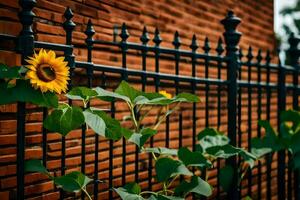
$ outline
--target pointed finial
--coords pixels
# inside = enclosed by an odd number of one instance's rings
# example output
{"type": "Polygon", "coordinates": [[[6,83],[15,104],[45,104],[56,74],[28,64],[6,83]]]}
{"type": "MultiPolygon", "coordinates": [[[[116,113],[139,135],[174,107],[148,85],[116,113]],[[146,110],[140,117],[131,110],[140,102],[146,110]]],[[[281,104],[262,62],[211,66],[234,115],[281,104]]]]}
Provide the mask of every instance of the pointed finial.
{"type": "Polygon", "coordinates": [[[141,38],[140,36],[140,41],[144,44],[142,45],[146,45],[147,44],[149,40],[149,36],[145,25],[143,31],[141,38]]]}
{"type": "Polygon", "coordinates": [[[190,48],[191,48],[193,52],[195,52],[199,46],[197,40],[195,33],[192,38],[192,42],[190,46],[190,48]]]}
{"type": "Polygon", "coordinates": [[[74,29],[76,25],[72,20],[72,19],[74,15],[70,7],[66,7],[68,8],[65,11],[64,16],[66,20],[63,24],[64,29],[67,31],[73,31],[73,29],[74,29]]]}
{"type": "Polygon", "coordinates": [[[208,37],[206,37],[204,43],[203,49],[206,54],[210,51],[211,48],[210,47],[209,41],[208,37]]]}
{"type": "Polygon", "coordinates": [[[91,21],[91,19],[88,20],[90,21],[88,21],[85,33],[87,37],[86,40],[86,42],[89,46],[90,44],[93,40],[92,38],[95,33],[95,31],[93,27],[93,25],[91,21]]]}
{"type": "Polygon", "coordinates": [[[181,43],[181,42],[178,31],[176,31],[174,35],[174,39],[172,43],[174,45],[175,49],[178,49],[180,47],[181,43]]]}
{"type": "Polygon", "coordinates": [[[240,40],[242,34],[236,30],[237,28],[237,27],[241,21],[240,18],[236,17],[233,12],[234,11],[229,11],[227,15],[221,22],[223,24],[225,31],[223,34],[225,41],[227,53],[227,55],[235,54],[239,53],[237,52],[238,48],[238,44],[240,40]]]}
{"type": "Polygon", "coordinates": [[[265,56],[266,63],[270,63],[271,59],[270,52],[271,51],[267,50],[266,57],[265,56]]]}
{"type": "Polygon", "coordinates": [[[127,38],[128,40],[129,35],[126,24],[124,23],[123,23],[121,28],[121,32],[119,36],[121,37],[122,41],[122,42],[126,42],[127,38]]]}
{"type": "Polygon", "coordinates": [[[219,55],[221,55],[224,51],[222,38],[220,37],[219,37],[217,46],[216,51],[218,54],[219,55]]]}
{"type": "Polygon", "coordinates": [[[262,59],[262,50],[260,49],[259,48],[258,53],[256,57],[258,63],[260,63],[262,59]]]}
{"type": "Polygon", "coordinates": [[[157,47],[158,46],[159,46],[162,41],[162,38],[161,40],[160,34],[158,28],[156,28],[155,31],[153,41],[157,47]]]}
{"type": "Polygon", "coordinates": [[[249,46],[247,55],[248,61],[251,61],[253,59],[252,48],[253,47],[249,46]]]}

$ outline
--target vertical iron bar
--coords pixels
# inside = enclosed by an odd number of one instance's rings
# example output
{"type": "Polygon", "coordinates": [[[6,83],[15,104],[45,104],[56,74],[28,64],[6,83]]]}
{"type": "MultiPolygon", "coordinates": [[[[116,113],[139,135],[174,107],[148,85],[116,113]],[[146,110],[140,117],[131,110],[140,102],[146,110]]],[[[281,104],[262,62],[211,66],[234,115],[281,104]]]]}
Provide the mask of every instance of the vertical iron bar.
{"type": "MultiPolygon", "coordinates": [[[[179,112],[178,117],[179,117],[178,126],[179,136],[178,140],[178,144],[179,148],[182,147],[183,133],[182,126],[182,122],[183,118],[182,116],[182,112],[179,112]]],[[[179,50],[179,48],[181,44],[181,42],[178,31],[176,31],[174,35],[174,39],[172,43],[174,46],[175,50],[179,50]]],[[[180,55],[179,51],[176,51],[175,55],[174,53],[175,65],[175,73],[178,77],[179,73],[179,67],[180,55]]],[[[179,82],[177,79],[175,82],[175,90],[176,96],[179,92],[179,86],[180,88],[179,82]]],[[[170,134],[168,130],[166,133],[166,143],[169,145],[165,145],[168,147],[169,146],[170,134]]],[[[169,124],[169,122],[165,122],[168,124],[169,124]]]]}
{"type": "MultiPolygon", "coordinates": [[[[236,146],[237,141],[236,140],[236,128],[237,128],[236,124],[237,118],[236,120],[237,108],[237,72],[239,64],[238,49],[238,45],[241,35],[242,34],[235,29],[241,21],[240,19],[236,17],[232,11],[229,11],[225,19],[224,18],[221,22],[225,28],[225,32],[223,33],[226,45],[226,55],[229,59],[227,67],[228,72],[227,73],[229,83],[228,86],[228,136],[230,140],[231,145],[236,146]]],[[[232,200],[236,200],[240,199],[239,196],[239,189],[237,185],[238,181],[238,172],[236,160],[236,157],[233,157],[226,162],[234,169],[234,173],[232,179],[232,183],[228,193],[228,199],[232,200]]]]}
{"type": "MultiPolygon", "coordinates": [[[[197,42],[197,39],[195,34],[194,33],[192,40],[192,44],[191,42],[190,48],[192,49],[192,53],[193,53],[191,58],[192,68],[192,77],[196,77],[196,64],[197,60],[196,56],[195,56],[197,52],[196,52],[199,46],[197,42]]],[[[192,139],[192,148],[194,152],[196,148],[196,141],[197,127],[196,123],[197,117],[197,110],[196,103],[193,103],[193,119],[192,132],[193,130],[192,139]]],[[[192,92],[195,96],[196,95],[197,83],[194,81],[191,86],[192,86],[192,92]]]]}
{"type": "MultiPolygon", "coordinates": [[[[248,81],[249,85],[248,90],[248,103],[247,101],[248,106],[248,110],[247,125],[248,130],[247,134],[248,138],[248,150],[251,151],[251,147],[252,129],[252,87],[251,83],[252,77],[252,62],[251,62],[253,58],[252,49],[251,45],[248,50],[247,58],[248,76],[248,81]]],[[[252,173],[250,170],[248,173],[248,195],[251,196],[252,190],[252,173]]]]}
{"type": "MultiPolygon", "coordinates": [[[[217,110],[217,127],[219,131],[221,124],[221,87],[223,86],[219,85],[218,84],[217,91],[217,103],[218,101],[217,110]]],[[[216,49],[218,56],[221,56],[224,51],[223,44],[221,36],[218,41],[218,45],[216,49]]],[[[223,62],[219,61],[217,63],[217,79],[220,80],[221,80],[221,73],[222,63],[223,62]]],[[[217,178],[217,199],[220,199],[221,197],[220,195],[221,191],[220,182],[219,178],[217,178]]],[[[221,165],[219,158],[217,161],[217,169],[219,173],[220,167],[220,163],[221,165]]]]}
{"type": "MultiPolygon", "coordinates": [[[[153,41],[155,45],[155,72],[158,73],[159,73],[159,66],[160,50],[159,46],[162,41],[158,28],[156,28],[155,31],[153,41]]],[[[148,177],[148,187],[151,192],[152,190],[152,170],[153,168],[152,163],[152,159],[153,159],[151,154],[149,154],[149,160],[148,177]]],[[[155,77],[154,81],[155,83],[155,91],[158,92],[159,90],[160,81],[159,77],[155,77]]],[[[154,141],[153,137],[151,137],[150,142],[150,147],[153,147],[154,141]]],[[[166,118],[166,122],[168,119],[169,118],[166,118]]],[[[168,124],[167,121],[166,124],[168,124]]],[[[168,128],[167,126],[166,128],[168,128]]]]}
{"type": "MultiPolygon", "coordinates": [[[[271,59],[270,55],[270,51],[267,51],[266,58],[266,82],[267,86],[266,95],[266,117],[268,121],[270,121],[271,103],[271,96],[270,77],[270,63],[271,59]]],[[[271,191],[271,182],[272,178],[271,174],[272,168],[272,155],[271,153],[267,155],[266,156],[266,160],[267,174],[266,172],[267,180],[267,200],[271,200],[272,196],[271,191]]]]}
{"type": "MultiPolygon", "coordinates": [[[[138,146],[136,146],[135,157],[135,182],[138,183],[139,181],[139,152],[140,150],[138,146]]],[[[146,47],[147,47],[147,43],[149,42],[148,30],[147,32],[146,25],[143,30],[143,32],[140,38],[140,42],[141,41],[143,46],[146,47]]],[[[143,49],[141,53],[142,53],[142,69],[145,73],[147,69],[146,68],[146,67],[147,49],[143,49]]],[[[145,91],[147,82],[147,77],[144,73],[141,78],[142,80],[142,91],[145,91]]]]}
{"type": "MultiPolygon", "coordinates": [[[[290,46],[287,53],[290,59],[290,65],[293,66],[294,70],[293,75],[293,86],[294,84],[293,93],[293,109],[295,110],[299,110],[298,99],[299,93],[298,88],[299,80],[298,82],[299,70],[299,64],[298,62],[300,53],[298,47],[300,41],[300,37],[295,37],[293,33],[289,37],[288,41],[290,46]]],[[[299,200],[300,198],[300,194],[299,175],[299,170],[295,170],[294,173],[294,199],[299,200]]],[[[292,178],[290,174],[292,173],[290,171],[289,176],[289,182],[290,186],[288,188],[292,187],[291,186],[292,178]]],[[[292,196],[290,193],[292,192],[289,192],[288,198],[292,200],[292,196]]]]}
{"type": "MultiPolygon", "coordinates": [[[[124,22],[121,29],[120,37],[121,37],[120,47],[122,52],[122,68],[124,69],[127,69],[126,57],[127,53],[127,40],[129,36],[126,25],[124,22]]],[[[126,140],[123,136],[122,143],[122,185],[125,185],[126,181],[126,160],[126,140]]],[[[127,81],[128,79],[128,75],[126,70],[125,70],[123,74],[122,75],[122,79],[127,81]]]]}
{"type": "MultiPolygon", "coordinates": [[[[209,83],[206,83],[205,86],[205,127],[208,127],[209,125],[209,83]]],[[[208,79],[209,77],[209,67],[208,69],[209,62],[208,57],[206,57],[204,62],[205,70],[205,79],[208,79]]],[[[208,37],[206,37],[205,40],[203,49],[206,55],[208,55],[210,50],[210,47],[208,37]]]]}
{"type": "MultiPolygon", "coordinates": [[[[65,12],[64,15],[64,16],[66,20],[63,24],[63,27],[66,33],[66,44],[68,45],[72,45],[72,33],[75,27],[75,23],[72,20],[73,16],[74,16],[71,9],[68,7],[65,12]]],[[[74,76],[75,61],[75,57],[73,54],[73,48],[68,50],[67,50],[63,53],[65,53],[65,59],[68,63],[68,65],[70,68],[70,79],[68,87],[69,91],[72,87],[72,79],[74,76]]],[[[62,141],[61,139],[62,144],[62,148],[61,165],[61,175],[64,175],[65,173],[66,165],[65,167],[66,151],[66,140],[64,136],[62,136],[62,141]]],[[[60,191],[60,199],[64,199],[64,192],[61,188],[60,191]]],[[[71,106],[72,102],[70,99],[68,103],[69,103],[71,106]]]]}
{"type": "MultiPolygon", "coordinates": [[[[259,84],[257,90],[258,96],[257,100],[258,100],[257,106],[257,110],[258,120],[261,120],[261,111],[262,101],[261,103],[262,95],[262,89],[260,84],[261,82],[261,64],[262,56],[261,54],[262,52],[260,48],[256,57],[257,61],[257,81],[259,84]]],[[[257,177],[258,191],[257,198],[260,199],[261,199],[261,192],[262,188],[261,181],[261,164],[259,161],[257,167],[258,168],[258,172],[257,177]]],[[[261,137],[261,127],[259,126],[257,126],[257,136],[260,137],[261,137]]]]}
{"type": "MultiPolygon", "coordinates": [[[[205,85],[205,127],[208,127],[209,125],[209,85],[208,81],[205,85]]],[[[206,37],[204,43],[203,49],[205,54],[208,55],[211,48],[210,47],[208,37],[206,37]]],[[[209,59],[207,56],[204,61],[205,73],[205,79],[208,79],[209,77],[209,67],[208,69],[209,63],[209,59]]],[[[202,170],[201,176],[204,180],[207,175],[207,171],[205,168],[204,170],[202,170]]],[[[202,197],[201,199],[207,199],[206,197],[202,197]]]]}
{"type": "MultiPolygon", "coordinates": [[[[278,130],[280,130],[280,113],[285,110],[286,106],[286,93],[285,78],[286,80],[285,73],[285,69],[282,65],[279,55],[280,55],[280,49],[278,52],[278,101],[278,111],[277,115],[278,119],[278,130]]],[[[278,190],[278,199],[284,199],[286,198],[285,189],[286,184],[285,183],[285,155],[286,151],[282,150],[278,152],[278,166],[277,170],[278,190]]]]}
{"type": "MultiPolygon", "coordinates": [[[[27,64],[25,59],[33,54],[34,46],[34,33],[32,29],[33,19],[35,15],[32,11],[33,7],[35,6],[36,2],[35,0],[19,0],[19,4],[22,9],[19,13],[19,19],[22,25],[22,29],[18,37],[18,44],[17,48],[21,55],[21,64],[23,65],[27,64]]],[[[25,199],[24,188],[25,187],[24,178],[25,170],[24,172],[25,152],[25,132],[26,132],[25,128],[26,104],[23,102],[18,102],[17,105],[17,200],[21,200],[25,199]]]]}
{"type": "MultiPolygon", "coordinates": [[[[240,86],[238,86],[238,119],[238,147],[241,147],[242,143],[242,129],[241,131],[242,123],[242,87],[240,86]]],[[[243,65],[239,66],[238,72],[239,76],[239,80],[242,80],[242,66],[243,65]]],[[[240,49],[239,52],[239,58],[241,62],[243,57],[242,49],[240,49]]],[[[240,183],[239,188],[240,192],[239,195],[241,196],[242,183],[241,185],[240,183]]],[[[239,167],[241,163],[241,158],[239,155],[238,163],[239,167]]]]}
{"type": "MultiPolygon", "coordinates": [[[[43,125],[42,132],[42,141],[43,157],[43,164],[47,169],[47,130],[43,125]]],[[[45,107],[44,106],[42,113],[43,111],[43,121],[45,120],[48,114],[48,109],[45,107]]]]}
{"type": "MultiPolygon", "coordinates": [[[[88,54],[87,55],[87,62],[90,63],[90,67],[87,69],[88,83],[88,87],[91,88],[93,87],[92,78],[93,80],[93,68],[92,57],[93,41],[93,36],[95,33],[91,20],[89,20],[87,25],[85,33],[86,35],[87,36],[85,41],[88,54]]],[[[94,200],[97,200],[98,198],[98,166],[99,156],[98,158],[99,152],[99,135],[97,134],[95,134],[95,151],[94,170],[94,186],[93,190],[94,196],[94,200]]],[[[84,195],[83,192],[81,198],[84,199],[84,195]]],[[[90,102],[89,102],[87,107],[91,106],[90,105],[90,102]]],[[[86,130],[84,128],[82,131],[83,134],[83,130],[85,131],[86,130]]],[[[86,127],[86,124],[83,125],[86,127]]],[[[82,155],[86,156],[83,154],[82,154],[82,155]]]]}

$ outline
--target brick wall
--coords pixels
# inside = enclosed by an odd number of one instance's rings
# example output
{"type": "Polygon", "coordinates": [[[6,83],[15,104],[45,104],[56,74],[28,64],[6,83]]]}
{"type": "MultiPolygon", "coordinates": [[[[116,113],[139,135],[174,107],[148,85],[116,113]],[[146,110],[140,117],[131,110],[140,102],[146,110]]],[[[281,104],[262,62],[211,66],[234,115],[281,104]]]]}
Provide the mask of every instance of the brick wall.
{"type": "MultiPolygon", "coordinates": [[[[34,24],[34,30],[36,34],[36,40],[65,44],[64,30],[60,24],[64,21],[63,14],[68,5],[75,14],[73,20],[77,25],[73,34],[73,42],[76,47],[74,52],[77,60],[86,60],[86,51],[83,47],[85,37],[84,33],[88,20],[91,19],[96,31],[94,38],[109,41],[113,40],[113,26],[119,26],[125,21],[130,33],[129,41],[138,42],[144,25],[146,25],[152,40],[155,27],[159,28],[163,39],[162,46],[171,47],[174,33],[178,29],[182,42],[181,48],[188,49],[194,32],[197,36],[198,42],[203,47],[205,36],[209,37],[212,48],[211,52],[215,54],[216,43],[224,31],[220,22],[230,8],[243,20],[238,30],[243,33],[240,45],[244,50],[251,44],[254,48],[254,56],[258,48],[274,50],[273,13],[273,0],[246,0],[242,1],[236,0],[163,0],[159,1],[145,0],[104,0],[100,1],[94,0],[37,0],[37,5],[34,9],[36,17],[34,24]]],[[[16,158],[16,134],[15,105],[0,107],[0,196],[4,200],[14,197],[16,184],[16,168],[15,164],[16,158]]],[[[26,129],[26,158],[40,158],[42,154],[41,144],[42,116],[41,110],[28,104],[28,109],[26,129]]],[[[51,182],[41,175],[34,174],[26,176],[26,187],[25,191],[27,198],[32,200],[43,199],[58,199],[59,194],[51,182]]],[[[19,8],[17,0],[0,0],[0,32],[14,35],[18,34],[21,28],[17,15],[19,8]]],[[[67,138],[67,158],[66,163],[69,169],[80,169],[81,135],[81,130],[75,130],[67,138]]],[[[59,173],[60,166],[61,144],[60,136],[53,133],[48,133],[48,161],[47,166],[51,171],[59,173]]],[[[100,46],[95,49],[93,56],[93,62],[110,65],[119,66],[121,61],[121,55],[113,49],[100,46]]],[[[99,143],[100,147],[99,177],[103,180],[108,180],[108,153],[109,143],[102,138],[99,143]]],[[[114,147],[114,185],[118,186],[121,182],[121,142],[115,142],[114,147]]],[[[87,174],[93,174],[94,144],[94,135],[90,130],[87,134],[87,143],[86,170],[87,174]]],[[[183,113],[184,123],[184,145],[191,145],[191,111],[186,106],[183,113]]],[[[170,119],[171,135],[170,147],[178,147],[178,117],[174,116],[170,119]]],[[[128,181],[133,180],[134,165],[133,164],[135,146],[127,145],[128,174],[128,181]]],[[[20,63],[18,56],[8,51],[0,51],[0,61],[12,65],[20,63]]],[[[216,95],[211,88],[210,107],[210,126],[216,126],[216,95]]],[[[140,155],[140,174],[142,186],[146,187],[147,171],[145,167],[147,155],[140,155]]],[[[141,68],[141,62],[133,51],[127,60],[129,68],[141,68]]],[[[160,72],[174,73],[174,64],[167,60],[161,60],[160,72]]],[[[247,142],[247,110],[243,110],[243,124],[242,129],[243,135],[242,140],[247,142]]],[[[107,199],[108,187],[104,184],[100,184],[99,199],[107,199]]],[[[180,74],[190,75],[190,66],[183,63],[180,67],[180,74]]],[[[161,137],[156,137],[156,144],[164,145],[164,130],[163,126],[160,130],[161,137]]],[[[198,117],[197,122],[197,127],[200,131],[205,125],[205,117],[198,117]]],[[[119,118],[126,113],[122,105],[117,105],[118,113],[115,117],[119,118]]],[[[220,129],[226,131],[226,112],[222,111],[222,125],[220,129]]],[[[198,116],[204,116],[204,106],[202,103],[196,112],[198,116]]],[[[153,70],[154,60],[148,59],[148,70],[153,70]]],[[[94,85],[100,84],[102,77],[95,75],[94,85]]],[[[85,80],[84,76],[79,74],[74,83],[85,80]]],[[[108,105],[98,102],[92,103],[100,107],[108,107],[108,105]]],[[[198,68],[197,76],[203,76],[203,68],[198,68]]],[[[255,120],[257,120],[257,116],[253,115],[253,130],[256,130],[255,120]]],[[[257,188],[254,179],[253,184],[254,199],[257,188]]],[[[210,69],[210,77],[215,77],[216,71],[210,69]]],[[[222,99],[222,104],[226,105],[226,95],[222,99]]],[[[198,95],[204,97],[204,92],[199,90],[198,95]]],[[[253,109],[256,109],[257,102],[253,101],[253,109]]],[[[112,80],[108,87],[116,86],[112,80]]],[[[276,119],[276,111],[272,115],[272,119],[276,119]]],[[[211,183],[216,185],[216,179],[212,179],[211,183]]],[[[221,77],[226,78],[225,70],[221,77]]],[[[276,97],[273,101],[276,109],[276,97]]],[[[217,171],[213,170],[211,174],[215,175],[217,171]]],[[[242,96],[246,103],[247,96],[242,96]]],[[[167,90],[174,91],[171,86],[167,90]]],[[[242,184],[247,187],[247,181],[242,184]]],[[[147,90],[153,90],[149,86],[147,90]]],[[[273,169],[277,168],[274,163],[273,169]]],[[[116,76],[110,79],[115,80],[116,76]]],[[[273,183],[275,192],[276,187],[273,183]]]]}

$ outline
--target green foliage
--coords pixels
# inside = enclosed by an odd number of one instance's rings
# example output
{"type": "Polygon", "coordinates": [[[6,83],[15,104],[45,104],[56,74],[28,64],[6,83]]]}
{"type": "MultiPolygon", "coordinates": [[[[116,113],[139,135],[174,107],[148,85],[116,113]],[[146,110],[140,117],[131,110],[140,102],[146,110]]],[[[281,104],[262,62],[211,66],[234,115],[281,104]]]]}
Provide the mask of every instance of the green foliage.
{"type": "Polygon", "coordinates": [[[53,179],[55,184],[60,187],[64,190],[70,192],[78,192],[82,190],[85,190],[86,185],[93,181],[92,180],[92,179],[84,175],[81,172],[75,171],[60,177],[54,177],[53,179]]]}
{"type": "Polygon", "coordinates": [[[20,102],[27,102],[42,106],[49,107],[49,108],[58,106],[58,98],[55,93],[47,92],[43,93],[39,90],[34,89],[31,85],[28,80],[23,80],[19,79],[18,81],[17,79],[16,85],[11,86],[8,82],[2,81],[0,79],[0,88],[1,92],[0,105],[13,103],[20,102]]]}
{"type": "Polygon", "coordinates": [[[293,166],[294,169],[300,168],[300,112],[293,110],[288,110],[281,113],[280,116],[281,123],[280,126],[279,134],[277,134],[268,121],[259,121],[259,125],[265,129],[265,136],[261,138],[255,138],[251,140],[252,146],[252,152],[261,158],[267,154],[272,153],[283,150],[290,150],[293,159],[291,161],[290,166],[293,166]]]}
{"type": "Polygon", "coordinates": [[[65,136],[71,131],[81,126],[85,121],[85,119],[81,109],[79,107],[71,106],[64,104],[62,104],[56,109],[52,111],[50,115],[48,115],[44,122],[44,127],[50,131],[57,132],[64,136],[65,136]]]}
{"type": "Polygon", "coordinates": [[[190,182],[184,181],[181,182],[175,189],[175,196],[179,196],[184,197],[189,193],[195,193],[199,195],[202,195],[207,197],[211,195],[212,193],[212,189],[210,185],[205,181],[200,178],[201,177],[196,176],[192,176],[191,180],[190,182]]]}
{"type": "Polygon", "coordinates": [[[176,149],[171,149],[163,147],[156,147],[152,148],[145,148],[144,151],[145,152],[149,153],[153,153],[162,155],[167,156],[176,156],[178,152],[178,150],[176,149]]]}
{"type": "Polygon", "coordinates": [[[92,98],[96,96],[97,96],[97,92],[94,90],[89,88],[83,87],[74,87],[76,88],[72,88],[72,90],[67,93],[66,96],[67,97],[70,99],[75,100],[81,100],[85,102],[87,102],[92,98]]]}
{"type": "Polygon", "coordinates": [[[199,167],[211,167],[212,164],[211,163],[209,160],[207,160],[201,152],[193,152],[188,149],[189,148],[183,147],[179,149],[178,153],[178,157],[186,166],[199,167]]]}
{"type": "Polygon", "coordinates": [[[164,158],[159,158],[156,162],[155,167],[156,173],[156,177],[159,182],[163,182],[168,180],[173,177],[179,175],[184,175],[191,176],[193,175],[183,163],[177,160],[173,160],[173,159],[166,157],[162,157],[164,158]]]}
{"type": "Polygon", "coordinates": [[[124,186],[125,187],[114,188],[114,191],[116,191],[120,197],[124,200],[144,200],[144,199],[141,195],[140,197],[141,190],[140,186],[136,183],[129,183],[124,186]]]}
{"type": "Polygon", "coordinates": [[[158,131],[148,128],[144,128],[146,129],[142,129],[139,133],[133,133],[130,135],[124,136],[128,141],[134,143],[139,147],[141,148],[148,140],[150,138],[156,134],[157,132],[158,131]]]}
{"type": "Polygon", "coordinates": [[[90,200],[91,198],[86,191],[86,187],[91,181],[92,183],[92,179],[91,179],[80,172],[76,171],[67,174],[59,177],[53,177],[43,165],[41,160],[29,160],[25,162],[25,172],[36,172],[41,173],[49,177],[54,183],[56,185],[66,191],[71,192],[77,192],[82,191],[87,194],[90,200]]]}
{"type": "Polygon", "coordinates": [[[91,108],[85,111],[84,112],[85,120],[86,124],[90,126],[95,132],[96,133],[108,139],[115,140],[115,141],[120,139],[124,134],[123,133],[125,130],[121,126],[119,121],[113,118],[112,118],[103,111],[91,108]]]}
{"type": "MultiPolygon", "coordinates": [[[[124,200],[182,200],[191,193],[207,197],[212,194],[212,189],[208,182],[197,176],[201,170],[212,167],[216,159],[226,159],[232,156],[240,155],[249,166],[252,167],[256,158],[252,154],[241,148],[234,147],[229,144],[229,140],[227,136],[214,129],[207,128],[199,133],[198,138],[200,148],[196,151],[191,151],[188,147],[183,147],[179,149],[170,149],[163,147],[147,147],[147,141],[152,137],[157,134],[160,124],[183,103],[195,103],[200,101],[196,95],[185,93],[181,93],[173,97],[167,97],[158,93],[149,93],[138,90],[130,85],[126,82],[122,81],[115,91],[108,91],[98,87],[93,89],[84,87],[75,87],[65,95],[68,99],[82,101],[83,107],[72,106],[65,104],[58,105],[58,98],[56,94],[49,92],[43,93],[39,90],[34,89],[28,80],[24,80],[20,74],[23,69],[19,67],[10,68],[4,65],[0,65],[0,88],[3,98],[0,99],[0,104],[5,104],[17,102],[28,102],[54,109],[50,109],[50,113],[44,121],[44,127],[50,131],[66,136],[69,132],[82,126],[86,126],[90,128],[97,134],[107,139],[116,141],[123,137],[129,142],[136,144],[140,149],[142,153],[150,153],[154,159],[156,175],[156,180],[162,185],[162,189],[158,192],[146,191],[142,191],[140,186],[136,183],[131,183],[119,188],[114,188],[114,191],[124,200]],[[109,116],[106,112],[89,106],[91,101],[96,98],[105,101],[122,101],[126,103],[130,116],[125,118],[131,121],[129,127],[123,127],[121,123],[116,119],[109,116]],[[148,115],[152,108],[157,108],[156,120],[151,125],[143,121],[148,115]],[[16,83],[10,82],[12,79],[18,79],[16,83]],[[173,185],[179,178],[181,177],[177,185],[173,185]]],[[[40,160],[31,160],[26,162],[25,167],[25,171],[30,172],[38,172],[46,175],[59,187],[68,192],[84,192],[90,200],[91,198],[85,188],[93,180],[79,172],[74,172],[58,177],[53,177],[43,165],[40,160]]],[[[228,184],[232,172],[228,172],[230,166],[226,166],[221,171],[220,177],[228,184]]],[[[290,137],[286,137],[286,141],[297,140],[299,126],[293,125],[292,128],[294,135],[290,137]]],[[[295,153],[299,152],[298,142],[294,142],[289,148],[295,153]]],[[[283,126],[281,130],[285,131],[287,136],[291,135],[290,126],[283,126]]],[[[287,114],[283,119],[290,120],[295,120],[296,116],[289,118],[291,114],[287,114]]],[[[266,126],[270,132],[270,137],[276,141],[271,129],[266,126]]],[[[295,162],[295,166],[299,166],[300,164],[295,162]]],[[[265,146],[263,142],[260,146],[265,146]]]]}
{"type": "Polygon", "coordinates": [[[46,175],[51,177],[48,171],[43,165],[41,160],[28,160],[26,161],[25,162],[25,169],[24,167],[25,172],[38,172],[46,175]]]}
{"type": "Polygon", "coordinates": [[[234,169],[229,165],[228,165],[224,166],[224,167],[220,169],[218,176],[219,176],[220,184],[224,191],[228,191],[232,183],[232,178],[234,175],[234,169]]]}
{"type": "Polygon", "coordinates": [[[16,66],[14,67],[10,67],[4,64],[0,63],[0,79],[12,79],[21,78],[21,76],[19,70],[20,72],[21,67],[16,66]]]}

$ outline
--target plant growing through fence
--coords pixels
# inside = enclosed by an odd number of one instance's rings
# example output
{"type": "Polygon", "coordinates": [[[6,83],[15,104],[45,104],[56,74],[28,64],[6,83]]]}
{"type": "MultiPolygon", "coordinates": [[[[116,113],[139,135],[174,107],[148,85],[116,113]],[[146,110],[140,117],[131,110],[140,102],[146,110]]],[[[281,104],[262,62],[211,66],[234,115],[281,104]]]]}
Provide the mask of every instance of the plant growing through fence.
{"type": "Polygon", "coordinates": [[[300,168],[300,115],[299,111],[292,110],[283,111],[280,115],[280,127],[277,133],[268,121],[259,121],[259,125],[265,129],[265,136],[261,138],[253,138],[251,142],[252,144],[252,148],[251,152],[259,158],[263,158],[267,154],[273,154],[280,151],[288,150],[291,155],[291,159],[288,161],[290,162],[289,166],[295,170],[300,168]]]}
{"type": "MultiPolygon", "coordinates": [[[[183,199],[191,193],[200,196],[210,196],[213,188],[207,183],[208,176],[200,177],[202,171],[213,167],[216,159],[225,159],[239,155],[244,161],[239,168],[240,181],[249,167],[253,167],[256,157],[242,148],[238,148],[230,145],[228,137],[215,129],[207,128],[200,132],[197,138],[198,142],[196,150],[192,151],[185,146],[178,149],[170,149],[163,147],[147,147],[147,141],[157,133],[157,129],[167,116],[178,110],[182,103],[195,103],[200,101],[197,96],[187,93],[181,93],[173,97],[165,91],[158,93],[148,93],[137,90],[124,81],[121,82],[117,89],[113,92],[105,90],[99,87],[92,89],[84,87],[75,87],[65,95],[68,99],[82,101],[83,108],[67,104],[63,102],[59,103],[57,94],[66,91],[68,76],[68,68],[62,58],[56,58],[55,53],[41,50],[39,54],[29,60],[29,66],[21,67],[9,67],[1,64],[0,85],[1,90],[5,97],[0,99],[0,104],[6,104],[19,101],[32,103],[53,109],[44,121],[44,127],[50,131],[60,133],[64,138],[71,131],[85,124],[98,134],[110,140],[118,140],[124,137],[128,142],[136,144],[142,153],[150,153],[154,159],[157,182],[161,183],[161,191],[142,191],[138,183],[131,183],[113,190],[123,199],[175,199],[183,199]],[[122,127],[120,122],[98,108],[88,107],[89,102],[95,98],[105,101],[121,101],[125,102],[130,113],[127,119],[131,121],[131,127],[122,127]],[[153,109],[157,111],[155,123],[148,126],[143,122],[153,109]]],[[[59,187],[68,192],[75,192],[82,191],[92,200],[85,187],[94,180],[77,171],[72,172],[62,176],[56,177],[51,174],[39,160],[28,160],[25,166],[26,172],[37,172],[45,174],[59,187]]],[[[230,178],[234,171],[229,165],[222,168],[219,175],[221,185],[225,191],[231,186],[230,178]]]]}

